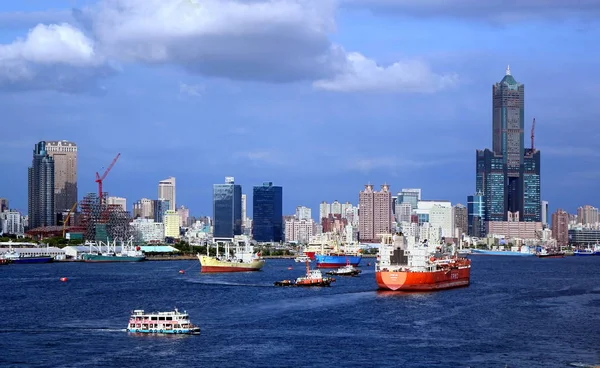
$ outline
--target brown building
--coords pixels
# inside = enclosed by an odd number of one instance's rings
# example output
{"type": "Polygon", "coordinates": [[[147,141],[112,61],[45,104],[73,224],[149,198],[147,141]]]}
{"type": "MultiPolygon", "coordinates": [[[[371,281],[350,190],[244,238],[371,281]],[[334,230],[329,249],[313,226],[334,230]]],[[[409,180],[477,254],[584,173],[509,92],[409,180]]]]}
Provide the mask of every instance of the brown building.
{"type": "Polygon", "coordinates": [[[590,205],[586,205],[577,209],[577,222],[583,225],[591,225],[596,224],[599,220],[599,212],[598,208],[596,208],[590,205]]]}
{"type": "Polygon", "coordinates": [[[54,160],[54,204],[56,213],[61,213],[70,209],[78,200],[77,177],[77,144],[63,140],[61,141],[46,141],[46,149],[48,153],[54,160]]]}
{"type": "Polygon", "coordinates": [[[567,246],[569,243],[568,227],[569,223],[569,215],[565,210],[559,209],[554,213],[552,215],[552,222],[551,227],[552,231],[552,235],[557,241],[557,246],[567,246]]]}
{"type": "Polygon", "coordinates": [[[328,218],[321,218],[322,232],[325,233],[331,232],[338,233],[343,233],[344,230],[347,224],[347,219],[343,218],[341,214],[329,214],[328,218]]]}
{"type": "Polygon", "coordinates": [[[8,199],[4,198],[0,198],[0,213],[6,210],[6,212],[9,208],[9,204],[8,199]]]}
{"type": "Polygon", "coordinates": [[[463,204],[458,204],[453,207],[453,214],[454,228],[459,233],[453,235],[460,237],[464,234],[468,234],[468,216],[467,209],[463,204]]]}
{"type": "Polygon", "coordinates": [[[369,184],[359,194],[359,240],[366,242],[378,242],[381,234],[387,234],[391,233],[392,219],[392,195],[387,184],[382,185],[380,191],[373,191],[373,185],[369,184]]]}

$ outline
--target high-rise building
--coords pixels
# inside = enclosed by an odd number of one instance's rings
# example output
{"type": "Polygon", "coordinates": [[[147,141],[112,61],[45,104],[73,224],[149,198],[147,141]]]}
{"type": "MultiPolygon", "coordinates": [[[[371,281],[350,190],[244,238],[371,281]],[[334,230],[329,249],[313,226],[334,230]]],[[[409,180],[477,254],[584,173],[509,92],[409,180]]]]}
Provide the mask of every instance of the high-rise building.
{"type": "Polygon", "coordinates": [[[54,192],[55,212],[60,213],[64,211],[69,211],[78,200],[77,167],[77,162],[78,148],[76,144],[65,140],[59,141],[46,141],[46,151],[54,159],[54,192]]]}
{"type": "Polygon", "coordinates": [[[169,200],[162,198],[158,198],[160,199],[154,200],[152,201],[153,209],[153,216],[154,221],[158,223],[160,222],[164,222],[164,217],[167,211],[173,211],[168,208],[170,208],[170,204],[169,200]]]}
{"type": "Polygon", "coordinates": [[[181,221],[181,226],[187,227],[188,225],[189,227],[189,209],[182,205],[177,209],[177,213],[180,215],[181,221]]]}
{"type": "Polygon", "coordinates": [[[241,205],[242,189],[240,185],[236,184],[233,177],[225,177],[225,184],[213,184],[213,237],[218,238],[232,238],[236,235],[242,235],[242,210],[241,205]]]}
{"type": "Polygon", "coordinates": [[[519,213],[519,221],[534,222],[541,222],[540,175],[540,152],[533,147],[525,149],[524,138],[524,85],[516,81],[507,67],[506,74],[501,81],[493,85],[493,133],[492,137],[493,149],[476,150],[476,191],[483,193],[485,202],[484,216],[486,221],[508,221],[508,212],[519,213]]]}
{"type": "Polygon", "coordinates": [[[166,210],[164,214],[164,221],[163,219],[164,227],[164,236],[167,237],[177,239],[180,237],[180,226],[181,226],[179,214],[175,211],[171,210],[166,210]]]}
{"type": "Polygon", "coordinates": [[[0,213],[1,213],[8,210],[9,208],[9,203],[8,199],[4,198],[0,198],[0,213]]]}
{"type": "Polygon", "coordinates": [[[542,201],[541,202],[541,220],[544,227],[547,228],[549,224],[549,202],[544,200],[542,201]]]}
{"type": "Polygon", "coordinates": [[[320,203],[319,208],[319,221],[320,223],[323,218],[328,218],[330,213],[331,213],[331,205],[328,203],[324,201],[320,203]]]}
{"type": "Polygon", "coordinates": [[[552,215],[552,234],[553,238],[557,240],[557,246],[567,246],[569,242],[569,215],[565,210],[559,209],[554,213],[552,215]]]}
{"type": "Polygon", "coordinates": [[[147,198],[143,198],[133,203],[133,217],[136,218],[154,219],[154,204],[153,200],[147,198]]]}
{"type": "Polygon", "coordinates": [[[467,197],[468,236],[481,237],[485,236],[485,199],[482,193],[480,191],[474,195],[467,197]]]}
{"type": "Polygon", "coordinates": [[[283,239],[283,190],[281,186],[273,186],[272,182],[266,182],[261,186],[254,186],[253,191],[253,227],[252,232],[254,240],[258,242],[281,242],[283,239]]]}
{"type": "Polygon", "coordinates": [[[106,198],[106,204],[111,205],[118,205],[122,207],[123,211],[127,211],[127,208],[126,199],[127,198],[110,196],[106,198]]]}
{"type": "Polygon", "coordinates": [[[35,228],[45,226],[52,226],[56,224],[54,201],[54,160],[48,153],[46,149],[46,141],[41,141],[35,145],[33,153],[32,165],[28,170],[28,201],[29,223],[30,228],[35,228]]]}
{"type": "Polygon", "coordinates": [[[295,219],[300,220],[307,220],[312,218],[312,212],[311,208],[303,206],[297,206],[296,208],[295,219]]]}
{"type": "Polygon", "coordinates": [[[585,205],[577,209],[577,222],[583,225],[592,225],[598,223],[599,217],[599,212],[598,208],[596,208],[590,205],[585,205]]]}
{"type": "Polygon", "coordinates": [[[463,234],[467,234],[468,228],[468,212],[467,207],[461,204],[456,204],[453,208],[453,213],[454,227],[457,232],[456,236],[460,238],[463,234]]]}
{"type": "Polygon", "coordinates": [[[243,227],[247,217],[247,196],[246,194],[242,194],[241,199],[241,209],[242,213],[241,215],[242,221],[242,225],[243,227]]]}
{"type": "Polygon", "coordinates": [[[158,188],[158,199],[164,199],[169,201],[169,210],[176,211],[176,181],[175,177],[169,177],[169,178],[159,181],[158,188]]]}
{"type": "Polygon", "coordinates": [[[380,191],[374,191],[372,184],[366,184],[364,190],[359,193],[359,240],[369,242],[377,242],[381,234],[389,234],[391,231],[392,214],[391,207],[392,202],[391,198],[392,196],[387,184],[382,185],[380,191]]]}

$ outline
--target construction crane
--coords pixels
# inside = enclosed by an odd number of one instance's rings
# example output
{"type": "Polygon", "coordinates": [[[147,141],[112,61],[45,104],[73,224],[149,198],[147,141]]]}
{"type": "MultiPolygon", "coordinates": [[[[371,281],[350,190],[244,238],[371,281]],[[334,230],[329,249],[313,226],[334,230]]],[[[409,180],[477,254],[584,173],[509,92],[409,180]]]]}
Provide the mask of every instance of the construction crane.
{"type": "Polygon", "coordinates": [[[78,203],[76,202],[75,202],[69,211],[67,215],[67,216],[63,222],[62,236],[64,239],[66,231],[66,227],[71,216],[78,203]]]}
{"type": "Polygon", "coordinates": [[[534,135],[536,120],[534,117],[533,120],[531,131],[531,135],[530,137],[531,139],[531,150],[534,151],[534,135]]]}
{"type": "Polygon", "coordinates": [[[103,203],[102,199],[103,191],[103,182],[107,175],[113,167],[120,156],[120,153],[118,153],[111,163],[102,176],[101,177],[97,171],[96,174],[96,178],[95,182],[98,183],[98,191],[99,203],[101,204],[103,203]]]}

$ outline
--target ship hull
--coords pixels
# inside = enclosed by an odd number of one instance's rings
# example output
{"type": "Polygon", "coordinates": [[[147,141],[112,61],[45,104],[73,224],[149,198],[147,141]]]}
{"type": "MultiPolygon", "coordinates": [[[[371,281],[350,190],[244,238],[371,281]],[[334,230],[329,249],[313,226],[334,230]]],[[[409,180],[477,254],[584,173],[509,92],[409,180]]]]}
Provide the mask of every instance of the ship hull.
{"type": "Polygon", "coordinates": [[[498,251],[484,250],[474,249],[471,254],[472,255],[480,255],[501,256],[533,256],[536,254],[532,253],[526,253],[510,251],[498,251]]]}
{"type": "Polygon", "coordinates": [[[84,254],[82,257],[83,261],[89,263],[98,263],[119,262],[139,262],[145,260],[145,256],[114,256],[94,255],[84,254]]]}
{"type": "Polygon", "coordinates": [[[25,258],[20,258],[12,260],[12,263],[17,264],[31,264],[48,263],[53,262],[53,258],[51,257],[23,257],[25,258]]]}
{"type": "Polygon", "coordinates": [[[555,254],[538,254],[537,257],[540,258],[564,258],[565,256],[565,254],[563,253],[559,253],[555,254]]]}
{"type": "Polygon", "coordinates": [[[315,259],[317,268],[339,268],[349,264],[353,266],[358,266],[363,256],[331,255],[323,255],[315,254],[315,259]]]}
{"type": "Polygon", "coordinates": [[[448,289],[468,286],[470,283],[470,267],[449,270],[439,270],[430,272],[376,271],[376,280],[379,288],[384,290],[403,291],[427,291],[448,289]]]}
{"type": "Polygon", "coordinates": [[[195,335],[200,334],[200,328],[192,329],[181,329],[175,330],[153,329],[147,329],[127,328],[127,332],[131,333],[144,334],[180,334],[195,335]]]}
{"type": "Polygon", "coordinates": [[[222,261],[218,260],[213,257],[203,256],[198,256],[201,266],[201,272],[204,273],[231,272],[240,272],[259,271],[265,265],[265,261],[261,259],[257,260],[247,263],[222,261]]]}
{"type": "Polygon", "coordinates": [[[595,256],[597,255],[593,252],[581,252],[575,251],[574,254],[574,256],[595,256]]]}

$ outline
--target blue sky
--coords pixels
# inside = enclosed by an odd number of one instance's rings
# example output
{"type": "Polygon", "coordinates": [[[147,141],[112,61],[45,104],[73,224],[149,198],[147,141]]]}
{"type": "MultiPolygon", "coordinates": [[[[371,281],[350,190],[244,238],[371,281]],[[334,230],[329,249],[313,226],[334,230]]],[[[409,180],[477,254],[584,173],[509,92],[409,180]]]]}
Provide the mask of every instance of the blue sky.
{"type": "Polygon", "coordinates": [[[438,0],[245,0],[73,0],[1,2],[0,6],[0,145],[0,197],[8,197],[12,206],[26,212],[27,172],[34,144],[41,140],[68,139],[79,144],[79,195],[95,190],[94,175],[108,165],[119,151],[122,155],[105,182],[105,189],[112,195],[127,197],[129,205],[141,197],[155,198],[159,179],[177,177],[177,202],[190,208],[193,215],[211,215],[212,184],[232,175],[249,195],[253,186],[268,180],[284,187],[284,213],[292,213],[296,205],[305,205],[317,210],[320,200],[357,202],[358,192],[368,182],[378,185],[387,182],[394,192],[404,187],[421,187],[425,198],[463,202],[474,190],[475,150],[491,146],[491,85],[501,79],[508,63],[516,79],[526,85],[526,144],[532,119],[536,118],[536,145],[542,152],[542,198],[550,202],[551,212],[560,206],[572,212],[582,204],[600,205],[599,128],[600,65],[598,51],[600,3],[593,1],[551,0],[521,0],[507,7],[505,1],[454,0],[451,7],[438,0]]]}

